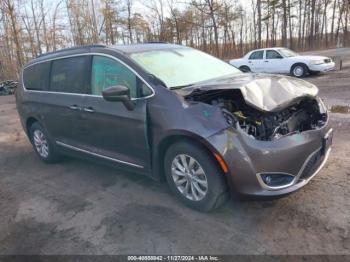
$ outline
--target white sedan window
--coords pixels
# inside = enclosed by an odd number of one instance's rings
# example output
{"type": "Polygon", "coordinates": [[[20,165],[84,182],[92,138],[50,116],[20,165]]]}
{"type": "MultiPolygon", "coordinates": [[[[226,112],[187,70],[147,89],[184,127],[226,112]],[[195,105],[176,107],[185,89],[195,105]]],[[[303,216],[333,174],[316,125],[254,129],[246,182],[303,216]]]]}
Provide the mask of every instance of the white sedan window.
{"type": "Polygon", "coordinates": [[[279,59],[283,57],[276,51],[274,50],[267,50],[266,53],[266,59],[279,59]]]}
{"type": "Polygon", "coordinates": [[[258,60],[263,59],[263,57],[264,51],[255,51],[257,52],[253,52],[250,56],[249,59],[252,60],[258,60]]]}

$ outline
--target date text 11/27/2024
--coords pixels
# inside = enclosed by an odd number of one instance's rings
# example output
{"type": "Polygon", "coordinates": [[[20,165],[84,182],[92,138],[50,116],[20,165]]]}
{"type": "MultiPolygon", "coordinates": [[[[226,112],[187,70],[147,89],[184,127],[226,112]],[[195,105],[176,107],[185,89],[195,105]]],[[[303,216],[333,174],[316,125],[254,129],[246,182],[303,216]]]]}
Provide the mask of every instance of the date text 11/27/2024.
{"type": "Polygon", "coordinates": [[[210,256],[204,255],[194,256],[188,255],[190,256],[183,256],[169,255],[165,256],[159,255],[161,256],[155,256],[150,255],[146,256],[128,256],[127,259],[129,261],[220,261],[219,257],[217,256],[210,256]]]}

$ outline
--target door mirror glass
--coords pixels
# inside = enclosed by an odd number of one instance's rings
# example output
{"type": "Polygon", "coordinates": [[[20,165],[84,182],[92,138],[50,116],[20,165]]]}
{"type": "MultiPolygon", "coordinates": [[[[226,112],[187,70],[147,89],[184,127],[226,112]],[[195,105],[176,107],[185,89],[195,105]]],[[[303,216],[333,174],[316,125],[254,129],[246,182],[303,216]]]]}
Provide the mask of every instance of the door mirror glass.
{"type": "Polygon", "coordinates": [[[134,108],[134,104],[132,100],[130,98],[130,91],[126,86],[120,85],[116,85],[118,86],[112,86],[107,88],[102,91],[102,95],[103,97],[106,101],[117,102],[122,102],[128,110],[133,110],[134,108]]]}

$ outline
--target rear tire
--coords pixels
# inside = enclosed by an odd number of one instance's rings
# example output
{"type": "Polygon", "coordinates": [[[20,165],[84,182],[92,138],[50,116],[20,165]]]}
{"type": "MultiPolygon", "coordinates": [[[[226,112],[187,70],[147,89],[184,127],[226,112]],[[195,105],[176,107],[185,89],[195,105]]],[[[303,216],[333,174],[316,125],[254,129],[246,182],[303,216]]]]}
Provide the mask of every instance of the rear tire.
{"type": "Polygon", "coordinates": [[[293,65],[290,72],[292,76],[300,78],[305,77],[309,71],[308,67],[304,64],[296,64],[294,65],[293,65]]]}
{"type": "Polygon", "coordinates": [[[238,68],[244,73],[252,72],[251,71],[251,69],[247,66],[242,66],[238,68]]]}
{"type": "Polygon", "coordinates": [[[186,205],[197,210],[207,212],[217,208],[223,204],[228,197],[228,188],[222,171],[216,162],[206,149],[192,142],[182,141],[183,142],[176,143],[170,146],[165,155],[164,164],[166,179],[171,190],[176,196],[176,197],[186,205]]]}
{"type": "Polygon", "coordinates": [[[46,132],[42,126],[37,122],[35,122],[30,126],[29,130],[29,134],[30,140],[33,146],[34,150],[41,160],[45,162],[46,163],[55,163],[60,159],[60,155],[57,153],[53,144],[50,140],[46,132]]]}

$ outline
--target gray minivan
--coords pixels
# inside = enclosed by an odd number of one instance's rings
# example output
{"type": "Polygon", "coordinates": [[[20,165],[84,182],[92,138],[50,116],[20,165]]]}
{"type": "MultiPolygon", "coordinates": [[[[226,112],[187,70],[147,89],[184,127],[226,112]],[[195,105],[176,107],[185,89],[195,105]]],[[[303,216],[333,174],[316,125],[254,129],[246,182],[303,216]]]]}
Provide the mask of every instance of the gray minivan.
{"type": "Polygon", "coordinates": [[[326,107],[317,95],[319,89],[305,81],[284,76],[245,74],[227,63],[195,49],[177,45],[154,43],[133,45],[113,46],[96,45],[76,47],[42,55],[28,63],[23,70],[21,82],[16,94],[17,107],[23,127],[39,157],[47,163],[56,162],[64,154],[92,159],[146,175],[156,180],[166,179],[170,188],[179,199],[192,208],[205,211],[218,207],[232,191],[245,195],[262,196],[277,196],[289,194],[307,184],[325,163],[331,150],[332,132],[326,107]]]}

